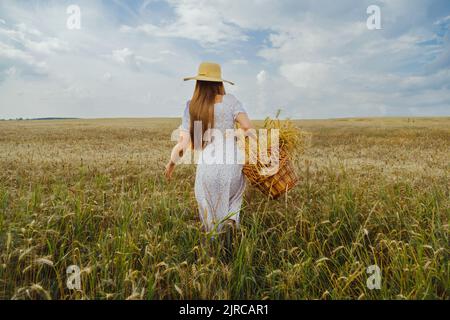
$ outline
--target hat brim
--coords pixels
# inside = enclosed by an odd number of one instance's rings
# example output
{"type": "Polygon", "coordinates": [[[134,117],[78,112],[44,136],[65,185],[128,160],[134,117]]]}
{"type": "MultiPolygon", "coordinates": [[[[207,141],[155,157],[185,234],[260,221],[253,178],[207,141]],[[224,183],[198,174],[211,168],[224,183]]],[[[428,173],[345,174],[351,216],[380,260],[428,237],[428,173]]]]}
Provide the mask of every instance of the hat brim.
{"type": "Polygon", "coordinates": [[[201,81],[218,82],[224,82],[228,83],[232,85],[234,85],[234,83],[230,81],[218,78],[215,78],[203,76],[197,76],[193,77],[190,77],[184,78],[184,81],[195,80],[201,81]]]}

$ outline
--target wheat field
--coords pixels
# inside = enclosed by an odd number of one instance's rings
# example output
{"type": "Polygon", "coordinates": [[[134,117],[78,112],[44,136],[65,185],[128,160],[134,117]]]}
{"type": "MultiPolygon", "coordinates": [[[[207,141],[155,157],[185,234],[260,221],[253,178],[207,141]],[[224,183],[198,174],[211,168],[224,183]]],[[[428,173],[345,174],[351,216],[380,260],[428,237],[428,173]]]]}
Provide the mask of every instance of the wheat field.
{"type": "Polygon", "coordinates": [[[268,200],[255,189],[247,188],[241,217],[242,223],[231,259],[224,259],[219,248],[205,241],[199,223],[193,189],[195,167],[186,165],[178,167],[170,184],[162,176],[172,144],[170,134],[180,123],[180,119],[123,119],[35,121],[0,121],[0,299],[450,299],[449,230],[450,117],[442,118],[384,118],[296,121],[297,125],[312,134],[310,146],[296,164],[300,178],[300,184],[286,196],[276,201],[268,200]],[[66,268],[75,264],[81,268],[81,290],[68,290],[66,268]],[[377,265],[381,271],[380,289],[369,289],[367,267],[377,265]]]}

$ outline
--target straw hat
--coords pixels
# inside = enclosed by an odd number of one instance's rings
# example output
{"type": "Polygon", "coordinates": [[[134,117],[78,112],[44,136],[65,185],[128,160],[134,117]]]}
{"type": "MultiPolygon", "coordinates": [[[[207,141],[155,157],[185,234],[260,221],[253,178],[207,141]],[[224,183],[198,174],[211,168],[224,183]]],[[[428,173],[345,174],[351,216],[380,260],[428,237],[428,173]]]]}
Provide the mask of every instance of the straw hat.
{"type": "Polygon", "coordinates": [[[198,75],[193,77],[184,78],[184,81],[193,80],[207,81],[216,82],[226,82],[234,86],[233,82],[222,79],[221,67],[219,64],[215,63],[208,62],[204,62],[199,65],[198,75]]]}

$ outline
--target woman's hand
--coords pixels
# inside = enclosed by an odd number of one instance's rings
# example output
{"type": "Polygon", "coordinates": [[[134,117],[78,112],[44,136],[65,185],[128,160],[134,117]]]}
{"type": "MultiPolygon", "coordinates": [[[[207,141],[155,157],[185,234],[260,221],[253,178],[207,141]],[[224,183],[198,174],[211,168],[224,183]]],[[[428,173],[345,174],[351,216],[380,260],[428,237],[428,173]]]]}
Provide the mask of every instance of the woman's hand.
{"type": "Polygon", "coordinates": [[[190,137],[189,132],[182,130],[180,132],[180,136],[179,141],[175,147],[173,149],[171,153],[170,161],[166,165],[164,174],[168,181],[169,180],[170,180],[175,169],[176,165],[185,152],[190,143],[190,137]]]}
{"type": "Polygon", "coordinates": [[[165,172],[164,173],[167,180],[170,180],[175,169],[175,163],[171,161],[169,161],[165,168],[165,172]]]}

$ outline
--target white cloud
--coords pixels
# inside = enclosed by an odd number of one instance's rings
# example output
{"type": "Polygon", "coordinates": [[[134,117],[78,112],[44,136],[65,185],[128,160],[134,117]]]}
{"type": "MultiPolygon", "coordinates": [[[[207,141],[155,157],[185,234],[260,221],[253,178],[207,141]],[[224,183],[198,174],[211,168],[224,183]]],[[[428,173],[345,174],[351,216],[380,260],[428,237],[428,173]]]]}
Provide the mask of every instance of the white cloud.
{"type": "Polygon", "coordinates": [[[174,21],[166,23],[162,25],[157,25],[148,23],[140,25],[134,28],[126,25],[122,26],[120,30],[125,33],[142,33],[154,37],[165,37],[184,38],[197,41],[204,46],[213,45],[239,40],[244,41],[248,38],[239,27],[235,25],[229,20],[208,0],[169,0],[169,4],[173,7],[176,17],[174,21]]]}
{"type": "Polygon", "coordinates": [[[113,50],[110,56],[112,60],[118,63],[126,65],[130,67],[134,70],[139,70],[146,64],[152,64],[161,62],[165,59],[161,56],[174,55],[166,53],[160,53],[157,57],[151,58],[144,57],[137,54],[129,48],[119,49],[113,50]]]}
{"type": "Polygon", "coordinates": [[[0,21],[0,117],[63,115],[95,117],[116,116],[179,116],[184,102],[192,93],[193,83],[182,83],[181,78],[195,73],[198,63],[204,60],[216,60],[223,64],[224,76],[236,82],[236,86],[226,88],[241,98],[252,116],[263,117],[282,107],[286,116],[322,117],[409,114],[418,110],[425,114],[447,114],[450,97],[449,51],[448,12],[434,13],[428,8],[441,3],[416,0],[379,1],[382,11],[382,31],[368,31],[365,23],[367,6],[373,2],[366,0],[361,1],[237,0],[195,0],[140,1],[133,6],[118,0],[107,4],[100,1],[79,0],[82,11],[83,27],[79,32],[65,29],[66,7],[62,2],[40,2],[39,6],[28,6],[21,2],[8,1],[0,2],[0,11],[5,21],[0,21]]]}
{"type": "Polygon", "coordinates": [[[0,42],[0,58],[7,59],[14,62],[19,62],[31,67],[34,72],[38,73],[43,74],[47,72],[47,64],[41,61],[37,61],[33,56],[26,52],[9,45],[0,42]]]}
{"type": "Polygon", "coordinates": [[[27,34],[35,36],[42,36],[42,33],[38,30],[37,29],[28,27],[25,23],[21,23],[17,24],[17,29],[24,34],[27,34]]]}
{"type": "Polygon", "coordinates": [[[142,63],[143,59],[142,57],[136,55],[134,52],[127,48],[122,48],[124,49],[113,50],[112,55],[113,56],[111,56],[113,60],[119,63],[130,65],[132,67],[137,68],[139,69],[142,63]]]}
{"type": "Polygon", "coordinates": [[[263,70],[259,72],[256,77],[257,83],[258,85],[262,85],[266,82],[267,78],[267,72],[264,70],[263,70]]]}
{"type": "Polygon", "coordinates": [[[23,23],[18,23],[15,28],[0,28],[0,36],[4,36],[5,38],[21,45],[26,49],[36,53],[45,54],[50,54],[62,51],[67,51],[68,47],[66,42],[53,37],[46,37],[38,30],[34,28],[29,27],[23,23]]]}
{"type": "Polygon", "coordinates": [[[326,85],[329,81],[331,77],[330,67],[323,63],[313,63],[302,62],[294,64],[283,64],[280,68],[280,73],[287,79],[295,86],[303,88],[319,88],[326,85]]]}
{"type": "Polygon", "coordinates": [[[245,59],[234,59],[230,61],[231,64],[238,65],[248,65],[249,61],[245,59]]]}
{"type": "Polygon", "coordinates": [[[112,80],[112,76],[111,73],[107,72],[105,74],[104,72],[103,79],[104,81],[109,82],[112,80]]]}
{"type": "Polygon", "coordinates": [[[445,24],[450,23],[450,15],[449,15],[445,17],[436,21],[434,24],[437,25],[441,25],[445,24]]]}
{"type": "Polygon", "coordinates": [[[5,73],[8,77],[12,77],[16,76],[17,72],[17,70],[14,66],[12,67],[11,67],[5,71],[5,73]]]}

